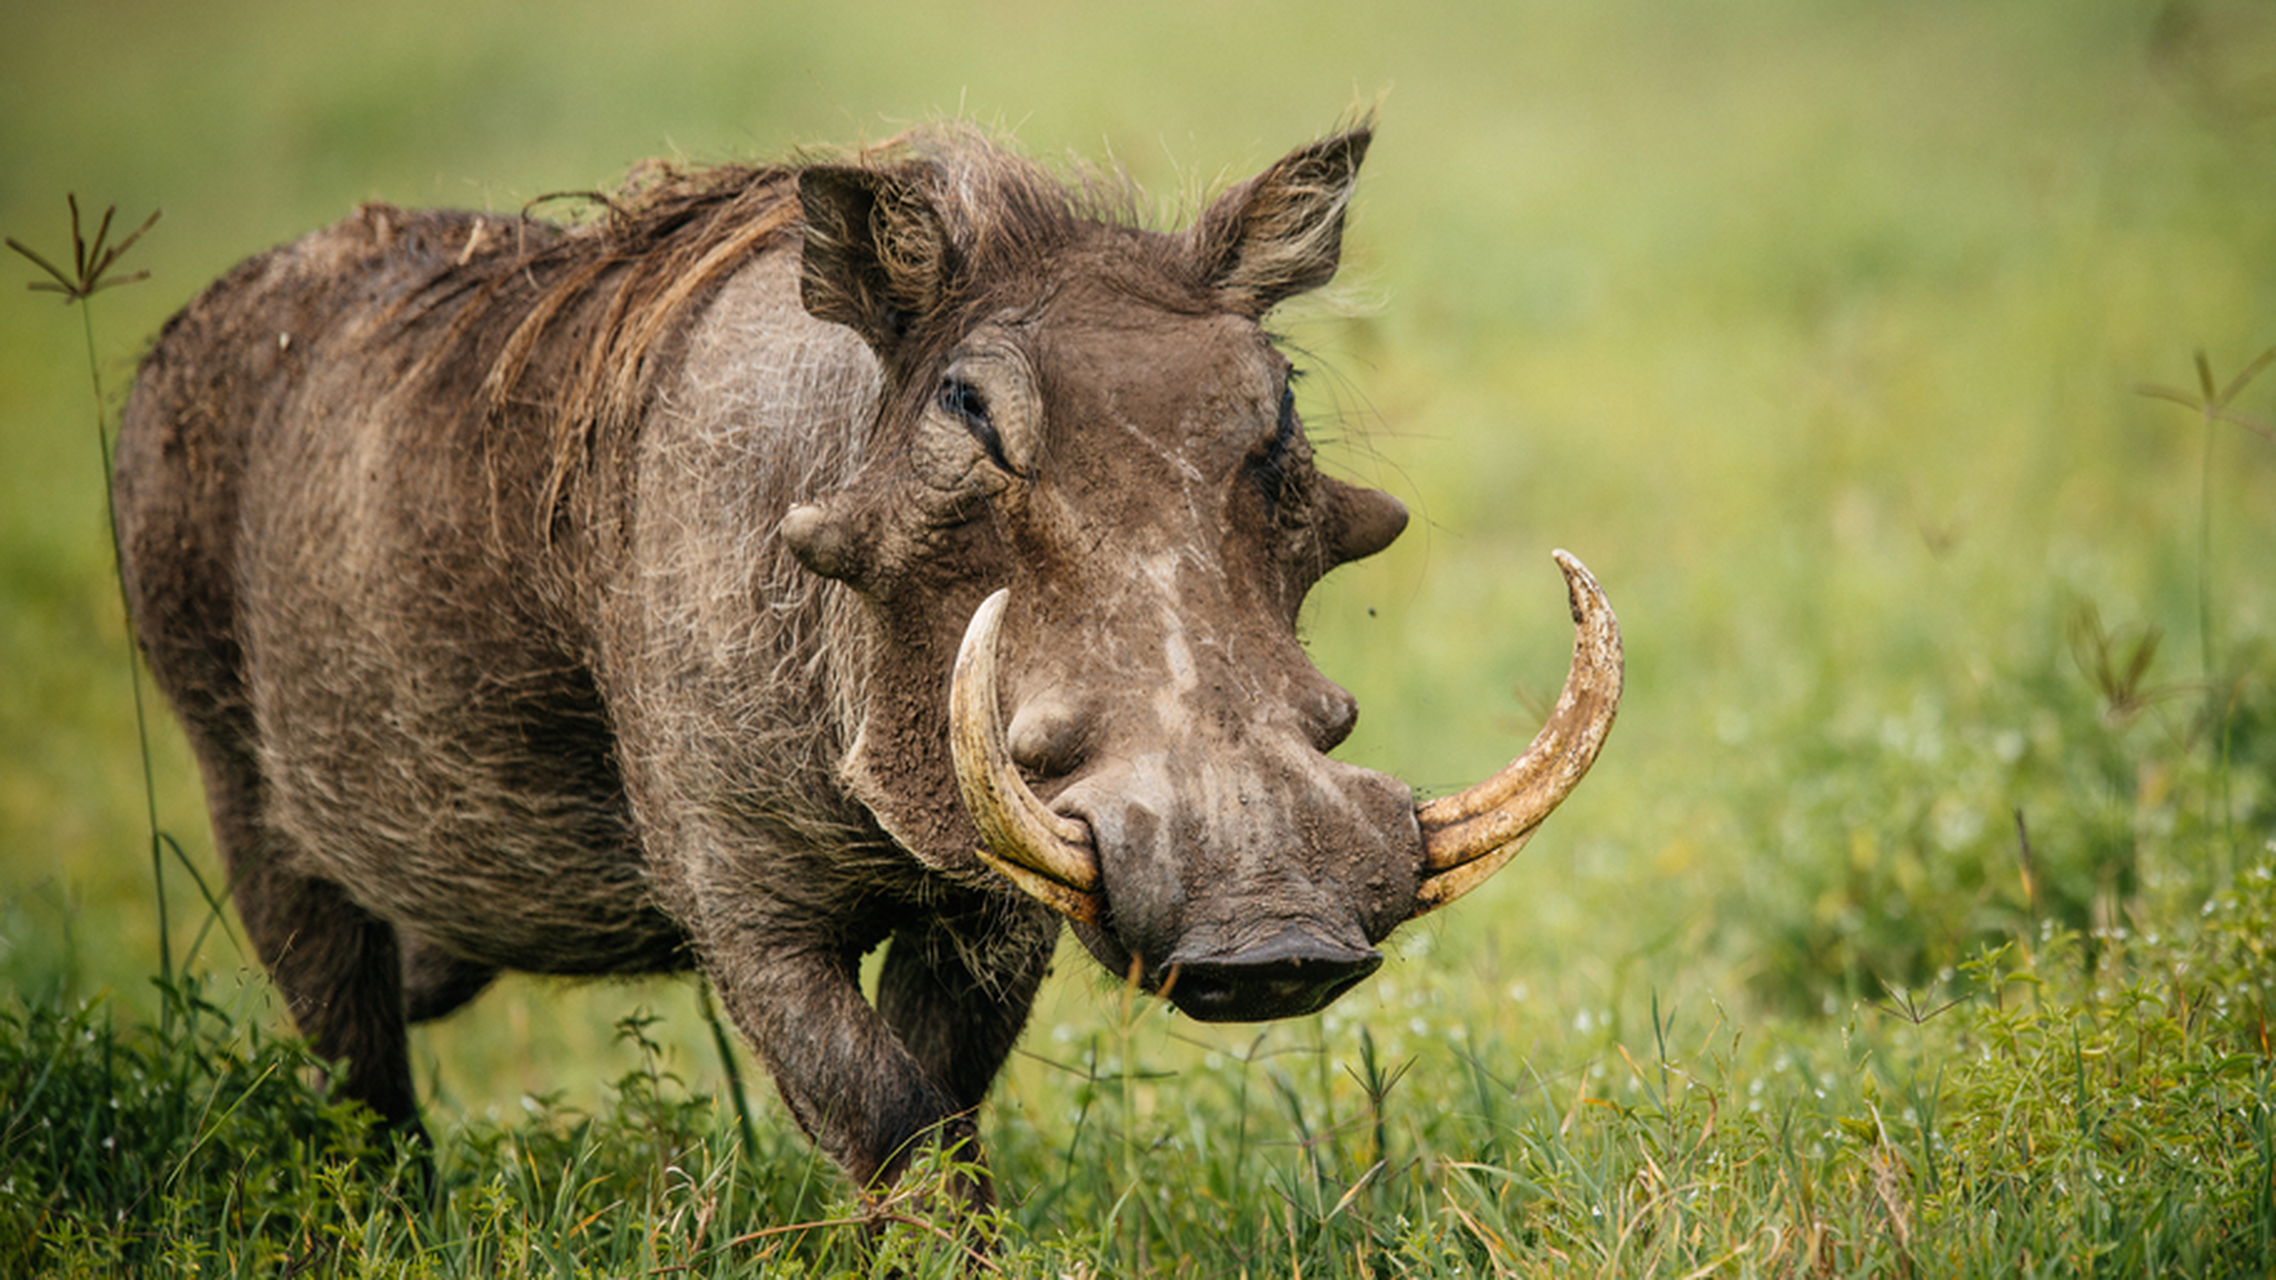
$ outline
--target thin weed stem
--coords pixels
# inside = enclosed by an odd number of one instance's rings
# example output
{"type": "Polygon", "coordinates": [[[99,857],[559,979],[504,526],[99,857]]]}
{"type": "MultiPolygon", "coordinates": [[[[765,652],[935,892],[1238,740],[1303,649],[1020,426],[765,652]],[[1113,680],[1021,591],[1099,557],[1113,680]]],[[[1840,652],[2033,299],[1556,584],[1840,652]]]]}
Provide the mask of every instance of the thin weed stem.
{"type": "Polygon", "coordinates": [[[2276,429],[2239,413],[2233,406],[2252,382],[2276,360],[2276,345],[2261,352],[2224,386],[2216,383],[2209,358],[2201,349],[2193,356],[2199,390],[2194,395],[2167,387],[2143,386],[2139,394],[2184,406],[2200,417],[2204,432],[2200,491],[2197,602],[2201,671],[2208,693],[2217,765],[2213,785],[2206,797],[2205,828],[2208,834],[2219,831],[2225,883],[2233,883],[2237,868],[2238,847],[2231,794],[2230,763],[2233,694],[2217,676],[2217,649],[2213,626],[2212,579],[2213,492],[2220,423],[2226,422],[2268,440],[2276,440],[2276,429]]]}
{"type": "Polygon", "coordinates": [[[113,452],[107,426],[97,344],[93,327],[91,306],[83,295],[79,300],[83,336],[96,412],[94,432],[98,445],[105,510],[125,637],[123,642],[126,682],[131,692],[140,762],[147,833],[156,899],[161,980],[170,985],[174,975],[164,861],[169,840],[160,829],[155,798],[155,778],[143,685],[123,583],[123,550],[120,544],[112,482],[113,452]]]}
{"type": "MultiPolygon", "coordinates": [[[[2222,848],[2223,884],[2233,884],[2237,870],[2237,844],[2231,799],[2229,758],[2231,715],[2230,698],[2216,673],[2212,610],[2212,559],[2213,489],[2219,436],[2214,408],[2209,403],[2205,412],[2203,458],[2200,495],[2198,599],[2201,673],[2214,704],[2212,708],[2217,766],[2206,803],[2217,807],[2222,848]]],[[[2214,830],[2209,813],[2206,830],[2214,830]]]]}
{"type": "MultiPolygon", "coordinates": [[[[113,454],[90,298],[102,289],[146,279],[147,271],[112,277],[110,269],[156,222],[161,214],[154,210],[144,222],[115,245],[106,245],[116,206],[105,209],[91,241],[84,235],[75,195],[68,195],[73,243],[72,271],[66,272],[12,237],[5,245],[40,268],[51,279],[31,282],[31,291],[59,293],[67,305],[78,304],[94,409],[94,427],[101,467],[101,484],[124,631],[128,686],[131,690],[142,776],[147,831],[157,906],[161,986],[171,991],[175,982],[164,869],[166,850],[175,843],[159,829],[147,712],[133,636],[132,621],[124,593],[123,558],[112,486],[113,454]]],[[[171,1001],[164,1003],[162,1017],[171,1020],[171,1001]]]]}

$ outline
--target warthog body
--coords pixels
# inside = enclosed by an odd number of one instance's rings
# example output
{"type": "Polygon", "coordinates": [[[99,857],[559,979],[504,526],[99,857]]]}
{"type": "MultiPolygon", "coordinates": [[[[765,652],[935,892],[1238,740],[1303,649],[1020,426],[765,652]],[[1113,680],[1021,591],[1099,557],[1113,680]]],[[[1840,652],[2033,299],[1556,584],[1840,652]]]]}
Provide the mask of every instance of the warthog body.
{"type": "Polygon", "coordinates": [[[141,645],[191,737],[245,927],[317,1051],[344,1063],[343,1088],[395,1125],[417,1126],[404,1028],[467,1002],[501,969],[588,975],[702,967],[806,1130],[863,1186],[892,1176],[924,1140],[960,1139],[1023,1024],[1065,914],[1100,961],[1204,1018],[1263,1018],[1315,1010],[1374,968],[1374,942],[1500,864],[1588,765],[1618,696],[1617,638],[1592,584],[1569,564],[1585,650],[1557,719],[1502,778],[1418,811],[1402,783],[1326,758],[1353,723],[1354,702],[1306,661],[1293,629],[1303,595],[1328,569],[1386,546],[1406,519],[1397,502],[1317,472],[1261,316],[1333,274],[1364,130],[1314,144],[1223,196],[1184,234],[1138,231],[991,144],[947,129],[838,164],[664,174],[626,192],[589,226],[379,207],[238,266],[166,326],[127,406],[114,480],[127,588],[141,645]],[[857,987],[859,959],[889,943],[873,1003],[857,987]]]}

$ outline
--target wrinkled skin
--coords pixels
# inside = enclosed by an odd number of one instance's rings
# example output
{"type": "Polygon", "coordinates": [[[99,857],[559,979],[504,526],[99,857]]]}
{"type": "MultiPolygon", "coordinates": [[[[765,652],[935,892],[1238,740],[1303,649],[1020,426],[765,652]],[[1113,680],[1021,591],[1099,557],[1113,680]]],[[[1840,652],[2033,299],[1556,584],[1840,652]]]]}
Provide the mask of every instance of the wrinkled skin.
{"type": "Polygon", "coordinates": [[[1389,544],[1406,520],[1395,500],[1321,475],[1291,406],[1289,366],[1259,324],[1272,305],[1333,275],[1364,129],[1299,150],[1171,236],[1096,221],[1025,163],[953,132],[842,165],[694,175],[599,229],[376,207],[241,266],[173,319],[148,358],[123,423],[115,484],[127,587],[139,638],[201,761],[216,835],[248,933],[319,1053],[342,1062],[341,1086],[395,1126],[417,1128],[404,1027],[468,1001],[502,968],[583,975],[702,967],[808,1133],[863,1187],[890,1181],[925,1140],[970,1143],[974,1113],[1022,1026],[1056,940],[1058,917],[983,861],[948,743],[949,667],[982,598],[1004,588],[996,714],[1021,777],[1067,832],[1085,887],[1078,936],[1100,961],[1204,1018],[1263,1019],[1316,1010],[1376,966],[1375,943],[1424,905],[1438,855],[1403,783],[1328,759],[1357,712],[1296,643],[1297,609],[1321,574],[1389,544]],[[874,1001],[857,989],[857,964],[889,943],[874,1001]]]}

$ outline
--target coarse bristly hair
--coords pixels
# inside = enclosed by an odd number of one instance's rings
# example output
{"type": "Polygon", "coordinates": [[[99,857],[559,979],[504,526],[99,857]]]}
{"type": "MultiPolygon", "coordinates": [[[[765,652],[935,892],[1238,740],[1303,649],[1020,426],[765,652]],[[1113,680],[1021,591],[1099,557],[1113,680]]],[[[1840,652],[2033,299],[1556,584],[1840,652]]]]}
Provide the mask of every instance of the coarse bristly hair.
{"type": "Polygon", "coordinates": [[[1148,249],[1150,285],[1127,282],[1162,303],[1186,309],[1209,305],[1191,269],[1187,237],[1147,233],[1141,193],[1119,172],[1083,167],[1062,178],[968,124],[935,124],[846,155],[813,154],[788,165],[685,168],[659,161],[637,166],[616,193],[584,195],[601,211],[591,222],[564,227],[524,215],[514,249],[461,262],[448,292],[473,289],[481,299],[461,312],[455,324],[464,333],[503,312],[516,317],[482,375],[480,406],[494,429],[543,430],[551,462],[536,510],[542,537],[565,515],[571,491],[599,448],[624,448],[688,319],[736,266],[805,229],[797,186],[800,171],[825,164],[888,172],[923,189],[941,220],[937,247],[908,236],[889,240],[888,252],[948,254],[948,263],[904,263],[966,286],[942,293],[913,326],[917,342],[951,340],[967,310],[986,303],[985,283],[1006,266],[1037,261],[1103,227],[1123,230],[1148,249]]]}

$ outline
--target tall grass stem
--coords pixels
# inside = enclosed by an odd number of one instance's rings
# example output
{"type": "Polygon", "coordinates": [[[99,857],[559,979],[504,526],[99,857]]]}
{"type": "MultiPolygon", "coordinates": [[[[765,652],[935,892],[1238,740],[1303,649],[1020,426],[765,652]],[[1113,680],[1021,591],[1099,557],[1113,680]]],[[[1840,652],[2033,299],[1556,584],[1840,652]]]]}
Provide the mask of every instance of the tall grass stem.
{"type": "MultiPolygon", "coordinates": [[[[164,874],[165,850],[172,841],[159,830],[147,715],[135,650],[131,612],[125,596],[123,561],[112,482],[113,462],[98,347],[92,322],[91,297],[104,289],[147,279],[147,271],[113,275],[112,268],[157,222],[161,212],[155,209],[138,227],[113,244],[108,241],[117,207],[106,207],[91,238],[84,234],[76,194],[68,194],[73,250],[69,273],[12,237],[5,246],[39,268],[48,278],[30,283],[31,291],[54,293],[80,307],[81,327],[95,415],[94,424],[101,465],[101,480],[114,574],[119,593],[129,684],[133,702],[143,782],[146,823],[157,899],[161,987],[171,992],[174,973],[164,874]]],[[[172,1001],[167,1001],[162,1016],[171,1019],[172,1001]]]]}
{"type": "Polygon", "coordinates": [[[2233,883],[2237,870],[2237,852],[2230,793],[2229,747],[2230,699],[2217,673],[2212,601],[2213,491],[2219,434],[2217,405],[2208,403],[2205,413],[2200,502],[2198,596],[2201,671],[2210,700],[2217,768],[2206,794],[2207,806],[2217,808],[2218,814],[2205,815],[2208,839],[2218,830],[2221,846],[2222,883],[2233,883]]]}
{"type": "Polygon", "coordinates": [[[123,561],[112,482],[113,456],[90,299],[82,295],[78,301],[95,411],[94,432],[99,447],[101,484],[115,580],[119,591],[127,685],[131,692],[140,762],[147,835],[156,898],[160,980],[170,988],[174,974],[166,884],[164,869],[166,840],[159,826],[155,794],[155,774],[140,669],[135,650],[131,613],[125,595],[123,561]]]}

